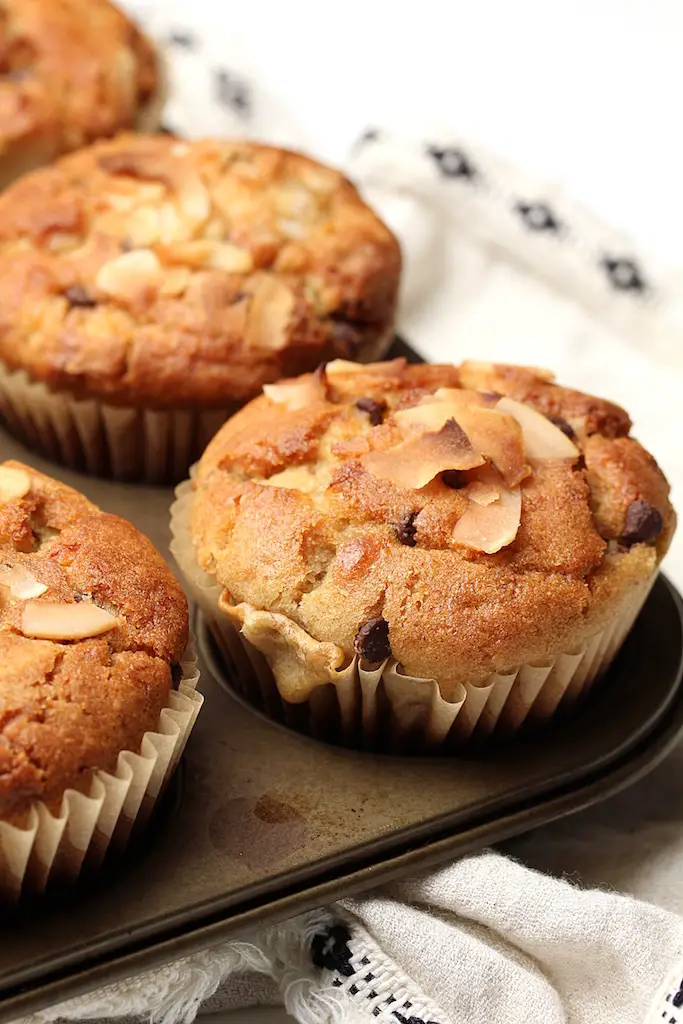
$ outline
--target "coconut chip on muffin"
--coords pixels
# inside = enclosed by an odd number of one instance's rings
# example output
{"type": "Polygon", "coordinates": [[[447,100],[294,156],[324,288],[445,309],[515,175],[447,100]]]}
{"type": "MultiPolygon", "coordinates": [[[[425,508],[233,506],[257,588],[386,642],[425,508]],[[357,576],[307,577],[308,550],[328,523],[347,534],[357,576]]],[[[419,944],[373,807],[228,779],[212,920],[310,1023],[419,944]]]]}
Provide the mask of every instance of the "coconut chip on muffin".
{"type": "Polygon", "coordinates": [[[3,0],[0,16],[0,180],[2,185],[60,155],[100,138],[137,126],[151,130],[157,127],[160,104],[159,74],[153,47],[124,14],[106,0],[3,0]]]}

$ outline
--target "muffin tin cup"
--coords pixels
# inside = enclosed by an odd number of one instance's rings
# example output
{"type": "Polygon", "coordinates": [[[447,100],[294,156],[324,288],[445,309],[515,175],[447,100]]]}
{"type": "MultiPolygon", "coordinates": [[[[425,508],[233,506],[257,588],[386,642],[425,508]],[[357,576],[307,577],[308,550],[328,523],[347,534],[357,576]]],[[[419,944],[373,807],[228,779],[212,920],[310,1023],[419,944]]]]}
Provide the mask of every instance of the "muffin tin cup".
{"type": "MultiPolygon", "coordinates": [[[[632,627],[654,582],[654,575],[633,590],[612,622],[578,650],[565,652],[542,664],[525,664],[505,674],[493,674],[477,685],[461,685],[455,701],[443,699],[437,680],[409,676],[392,657],[380,665],[368,664],[355,657],[347,667],[322,677],[306,702],[293,704],[283,698],[264,654],[277,642],[279,616],[265,615],[243,604],[244,622],[240,631],[218,604],[223,588],[198,565],[189,528],[193,494],[190,480],[177,487],[177,499],[171,510],[172,552],[212,634],[231,683],[237,692],[266,715],[313,737],[368,751],[398,754],[451,753],[490,740],[513,736],[523,728],[542,727],[580,701],[608,668],[632,627]]],[[[307,643],[317,643],[296,627],[307,643]]]]}
{"type": "Polygon", "coordinates": [[[95,399],[77,399],[66,391],[51,391],[45,384],[31,380],[24,370],[11,371],[0,364],[0,414],[9,430],[30,447],[51,460],[91,475],[150,484],[174,483],[186,475],[189,467],[201,454],[217,430],[240,406],[237,402],[218,409],[200,410],[160,410],[114,406],[95,399]]]}
{"type": "Polygon", "coordinates": [[[160,714],[156,730],[145,732],[138,751],[121,751],[114,772],[95,771],[87,792],[70,789],[64,793],[59,811],[55,815],[42,801],[31,806],[24,828],[0,820],[0,902],[14,902],[22,895],[40,895],[51,882],[74,882],[79,876],[99,867],[108,851],[121,852],[150,815],[178,763],[203,702],[203,697],[196,690],[199,673],[194,645],[190,644],[181,662],[182,677],[160,714]]]}

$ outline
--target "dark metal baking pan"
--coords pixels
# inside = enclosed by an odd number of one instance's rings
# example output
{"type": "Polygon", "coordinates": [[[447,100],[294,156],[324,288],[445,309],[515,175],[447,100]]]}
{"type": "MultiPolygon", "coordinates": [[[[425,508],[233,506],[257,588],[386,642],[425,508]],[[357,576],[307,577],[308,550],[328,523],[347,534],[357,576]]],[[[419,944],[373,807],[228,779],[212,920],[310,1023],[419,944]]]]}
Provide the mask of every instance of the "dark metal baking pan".
{"type": "Polygon", "coordinates": [[[0,925],[0,1020],[10,1020],[88,989],[214,944],[259,924],[273,922],[540,825],[600,800],[638,778],[663,757],[683,731],[683,696],[680,687],[683,628],[680,599],[666,579],[660,577],[633,632],[602,688],[576,718],[548,734],[484,759],[398,759],[365,755],[321,745],[270,723],[238,703],[204,671],[206,705],[188,745],[181,782],[170,811],[156,821],[154,832],[128,863],[66,899],[40,906],[0,925]]]}
{"type": "MultiPolygon", "coordinates": [[[[401,760],[355,753],[318,744],[268,721],[239,703],[212,676],[210,643],[202,632],[205,708],[190,739],[178,781],[144,842],[126,861],[84,886],[0,920],[0,1021],[11,1020],[90,989],[209,946],[263,924],[270,923],[536,827],[602,799],[638,778],[662,759],[683,732],[683,695],[680,690],[683,626],[680,599],[666,579],[660,577],[633,632],[605,682],[580,714],[546,735],[477,759],[401,760]]],[[[78,488],[106,509],[128,517],[168,554],[170,490],[120,485],[84,477],[48,464],[0,433],[0,457],[22,459],[78,488]]]]}

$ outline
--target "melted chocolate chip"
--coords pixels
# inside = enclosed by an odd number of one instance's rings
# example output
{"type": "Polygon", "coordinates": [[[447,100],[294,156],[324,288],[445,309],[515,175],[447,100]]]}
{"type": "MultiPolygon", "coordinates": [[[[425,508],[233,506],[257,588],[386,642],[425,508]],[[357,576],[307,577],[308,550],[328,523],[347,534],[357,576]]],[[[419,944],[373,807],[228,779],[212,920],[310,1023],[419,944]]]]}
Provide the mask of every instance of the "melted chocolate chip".
{"type": "Polygon", "coordinates": [[[73,285],[66,289],[64,293],[66,299],[72,307],[92,308],[98,304],[96,300],[82,285],[73,285]]]}
{"type": "Polygon", "coordinates": [[[624,543],[629,545],[637,543],[653,543],[661,534],[663,527],[663,518],[659,510],[645,501],[639,499],[632,502],[628,507],[626,513],[624,530],[620,539],[624,543]]]}
{"type": "Polygon", "coordinates": [[[570,424],[562,417],[556,416],[549,416],[548,419],[569,438],[574,439],[575,435],[574,431],[570,424]]]}
{"type": "Polygon", "coordinates": [[[452,489],[459,489],[466,485],[466,479],[462,471],[458,470],[446,470],[441,475],[441,479],[444,485],[452,489]]]}
{"type": "Polygon", "coordinates": [[[395,525],[395,530],[397,538],[401,544],[412,547],[416,546],[416,534],[417,530],[414,524],[418,512],[409,512],[402,516],[395,525]]]}
{"type": "Polygon", "coordinates": [[[391,649],[389,641],[389,624],[380,616],[370,620],[360,627],[354,642],[354,648],[357,654],[365,660],[372,663],[378,663],[391,656],[391,649]]]}
{"type": "Polygon", "coordinates": [[[374,399],[370,397],[361,397],[355,403],[357,408],[361,411],[367,413],[372,426],[380,425],[383,421],[383,416],[386,409],[386,403],[374,399]]]}

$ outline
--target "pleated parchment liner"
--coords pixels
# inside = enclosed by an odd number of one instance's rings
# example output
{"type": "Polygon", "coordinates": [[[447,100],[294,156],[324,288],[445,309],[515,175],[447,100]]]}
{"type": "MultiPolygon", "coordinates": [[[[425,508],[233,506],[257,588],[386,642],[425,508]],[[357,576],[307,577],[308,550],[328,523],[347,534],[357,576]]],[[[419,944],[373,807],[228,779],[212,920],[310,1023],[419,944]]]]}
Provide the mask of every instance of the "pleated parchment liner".
{"type": "Polygon", "coordinates": [[[172,552],[212,633],[232,686],[249,702],[269,716],[313,737],[369,751],[406,754],[447,753],[476,746],[492,737],[512,736],[523,727],[540,727],[584,698],[613,660],[641,610],[654,581],[654,576],[633,589],[620,614],[581,649],[561,654],[543,665],[526,664],[507,674],[493,674],[477,685],[462,685],[455,701],[444,701],[436,681],[407,675],[393,657],[378,666],[354,659],[349,665],[332,672],[326,665],[305,703],[293,704],[282,698],[267,659],[296,658],[309,676],[312,665],[326,661],[325,647],[285,616],[263,612],[243,603],[227,614],[218,607],[223,588],[197,564],[189,529],[193,493],[189,480],[176,488],[177,499],[171,510],[172,552]],[[241,620],[241,631],[232,621],[241,620]]]}
{"type": "Polygon", "coordinates": [[[181,661],[182,677],[161,712],[156,730],[144,733],[139,751],[119,752],[116,770],[112,772],[98,771],[94,773],[88,794],[71,789],[64,793],[59,813],[54,815],[43,803],[36,803],[30,810],[26,826],[22,828],[0,821],[0,902],[14,902],[22,894],[39,895],[51,882],[72,883],[84,871],[98,868],[108,850],[118,854],[125,848],[134,828],[136,833],[144,824],[177,766],[203,702],[203,697],[196,689],[199,678],[196,651],[191,643],[181,661]]]}
{"type": "Polygon", "coordinates": [[[52,391],[41,382],[32,381],[24,371],[10,371],[0,364],[0,414],[9,430],[22,441],[48,458],[79,471],[123,481],[135,481],[153,484],[174,483],[186,476],[189,467],[201,454],[222,423],[240,407],[237,403],[228,403],[224,408],[204,410],[159,410],[118,407],[93,399],[76,399],[67,391],[52,391]]]}

